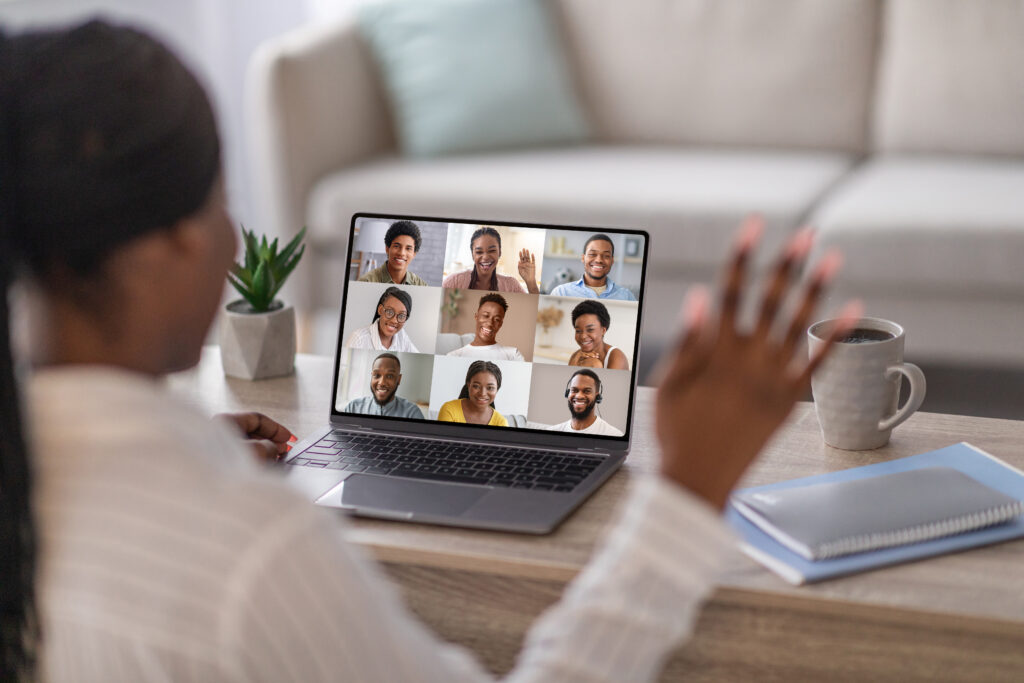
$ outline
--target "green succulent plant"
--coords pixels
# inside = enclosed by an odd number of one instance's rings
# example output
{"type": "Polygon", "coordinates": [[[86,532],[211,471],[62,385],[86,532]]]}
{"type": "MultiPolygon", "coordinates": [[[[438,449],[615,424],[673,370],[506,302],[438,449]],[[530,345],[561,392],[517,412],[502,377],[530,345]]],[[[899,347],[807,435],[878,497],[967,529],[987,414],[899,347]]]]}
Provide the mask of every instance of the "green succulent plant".
{"type": "Polygon", "coordinates": [[[305,246],[301,244],[307,231],[305,227],[278,253],[278,238],[268,245],[266,235],[258,242],[254,232],[245,230],[244,225],[241,229],[245,248],[243,262],[234,264],[228,274],[228,280],[250,305],[253,312],[264,312],[269,311],[276,295],[303,255],[305,246]]]}

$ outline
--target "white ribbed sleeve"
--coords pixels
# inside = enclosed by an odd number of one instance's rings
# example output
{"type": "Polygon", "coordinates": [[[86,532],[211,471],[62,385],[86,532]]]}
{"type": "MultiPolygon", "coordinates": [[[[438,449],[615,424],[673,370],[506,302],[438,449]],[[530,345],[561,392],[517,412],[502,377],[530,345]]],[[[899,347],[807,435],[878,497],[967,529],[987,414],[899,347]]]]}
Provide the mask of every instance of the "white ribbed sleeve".
{"type": "MultiPolygon", "coordinates": [[[[360,550],[342,540],[343,519],[310,504],[249,461],[247,452],[225,428],[170,400],[154,382],[109,369],[48,370],[32,381],[30,408],[37,482],[35,495],[42,541],[40,596],[45,632],[43,666],[49,680],[104,681],[483,681],[491,678],[466,651],[441,642],[405,609],[396,592],[360,550]]],[[[537,621],[509,681],[641,681],[655,678],[668,652],[688,635],[723,555],[734,543],[717,514],[675,486],[652,478],[635,487],[623,517],[561,601],[537,621]]]]}

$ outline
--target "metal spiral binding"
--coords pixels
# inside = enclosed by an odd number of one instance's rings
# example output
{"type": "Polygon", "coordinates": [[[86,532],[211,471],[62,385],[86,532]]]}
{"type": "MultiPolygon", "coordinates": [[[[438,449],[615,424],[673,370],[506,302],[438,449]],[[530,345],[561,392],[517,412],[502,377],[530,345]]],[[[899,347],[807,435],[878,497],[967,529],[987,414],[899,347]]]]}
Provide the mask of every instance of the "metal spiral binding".
{"type": "Polygon", "coordinates": [[[853,536],[823,543],[814,548],[813,556],[816,560],[829,559],[854,553],[920,542],[968,532],[1005,522],[1024,514],[1024,500],[1015,502],[974,513],[936,522],[932,522],[898,530],[853,536]]]}

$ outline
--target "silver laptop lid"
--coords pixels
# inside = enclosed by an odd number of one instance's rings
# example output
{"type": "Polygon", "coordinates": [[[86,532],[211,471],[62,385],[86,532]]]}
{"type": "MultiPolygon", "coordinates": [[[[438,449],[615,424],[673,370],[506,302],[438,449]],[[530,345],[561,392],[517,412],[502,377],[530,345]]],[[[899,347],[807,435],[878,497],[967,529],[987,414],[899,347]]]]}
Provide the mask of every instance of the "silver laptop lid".
{"type": "Polygon", "coordinates": [[[332,398],[331,423],[392,432],[560,448],[628,452],[631,437],[649,236],[646,231],[359,213],[353,216],[348,243],[347,271],[343,291],[332,398]],[[473,419],[490,418],[488,424],[472,424],[473,419]]]}

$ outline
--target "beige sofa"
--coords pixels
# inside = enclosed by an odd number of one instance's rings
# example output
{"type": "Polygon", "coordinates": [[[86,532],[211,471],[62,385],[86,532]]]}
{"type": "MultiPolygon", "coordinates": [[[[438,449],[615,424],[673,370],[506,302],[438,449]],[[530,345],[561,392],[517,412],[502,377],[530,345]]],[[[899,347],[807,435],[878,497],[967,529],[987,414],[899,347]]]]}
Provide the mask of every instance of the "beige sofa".
{"type": "Polygon", "coordinates": [[[594,131],[592,143],[577,147],[514,150],[414,161],[399,155],[383,89],[368,50],[351,22],[303,29],[262,47],[252,62],[249,87],[253,140],[269,228],[287,235],[305,223],[310,227],[310,260],[298,273],[290,295],[301,310],[331,309],[339,299],[349,217],[356,211],[646,228],[653,238],[644,342],[648,354],[668,340],[682,288],[688,283],[712,278],[740,217],[755,210],[766,216],[770,244],[809,220],[820,230],[819,247],[841,246],[848,260],[834,298],[861,296],[869,314],[897,319],[908,328],[908,354],[918,360],[967,366],[1024,367],[1024,33],[1024,5],[1016,0],[640,0],[562,0],[554,1],[578,92],[594,131]]]}

